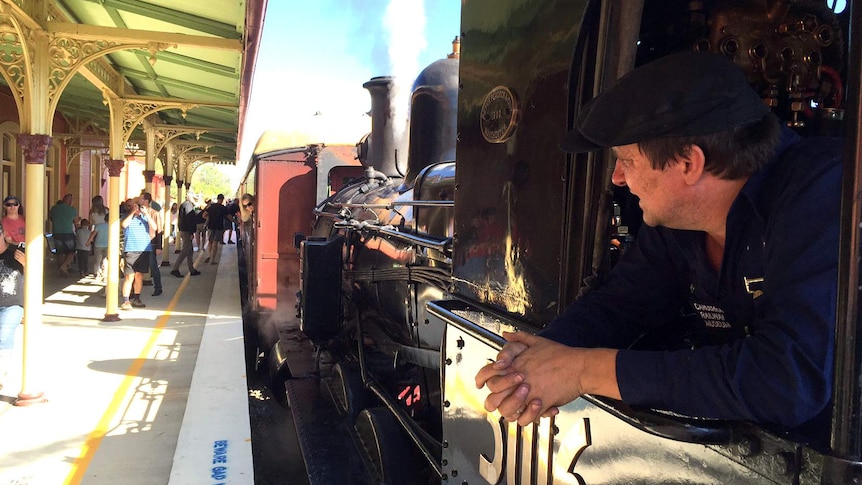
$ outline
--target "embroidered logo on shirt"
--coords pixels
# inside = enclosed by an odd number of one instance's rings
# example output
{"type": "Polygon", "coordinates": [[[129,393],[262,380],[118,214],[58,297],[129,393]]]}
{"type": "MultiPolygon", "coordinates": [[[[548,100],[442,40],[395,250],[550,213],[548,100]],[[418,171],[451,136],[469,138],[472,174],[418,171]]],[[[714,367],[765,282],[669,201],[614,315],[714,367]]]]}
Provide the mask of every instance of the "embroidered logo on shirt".
{"type": "Polygon", "coordinates": [[[753,295],[753,299],[757,299],[764,294],[763,288],[764,278],[760,277],[755,278],[743,277],[745,288],[749,294],[753,295]]]}
{"type": "Polygon", "coordinates": [[[727,329],[732,327],[725,317],[725,312],[721,308],[711,305],[695,302],[691,303],[694,309],[698,312],[706,327],[711,328],[718,328],[727,329]]]}

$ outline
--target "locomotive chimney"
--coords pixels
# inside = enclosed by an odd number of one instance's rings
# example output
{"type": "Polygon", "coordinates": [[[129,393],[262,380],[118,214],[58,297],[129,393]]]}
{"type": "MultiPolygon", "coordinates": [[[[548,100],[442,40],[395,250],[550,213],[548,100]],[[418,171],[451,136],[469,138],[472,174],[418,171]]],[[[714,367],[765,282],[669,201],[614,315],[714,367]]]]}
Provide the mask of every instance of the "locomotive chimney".
{"type": "Polygon", "coordinates": [[[363,84],[371,96],[371,108],[372,126],[368,157],[368,164],[377,171],[391,177],[403,177],[407,157],[406,142],[406,123],[402,126],[395,126],[401,123],[395,119],[391,98],[394,86],[394,78],[387,76],[375,77],[363,84]]]}

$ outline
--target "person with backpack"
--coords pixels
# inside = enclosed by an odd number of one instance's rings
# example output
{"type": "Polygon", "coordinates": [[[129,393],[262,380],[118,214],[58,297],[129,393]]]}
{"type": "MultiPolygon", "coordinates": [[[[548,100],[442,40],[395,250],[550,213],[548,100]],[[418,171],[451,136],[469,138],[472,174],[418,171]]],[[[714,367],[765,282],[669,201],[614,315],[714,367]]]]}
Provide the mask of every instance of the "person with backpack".
{"type": "Polygon", "coordinates": [[[182,203],[178,210],[178,229],[181,240],[181,250],[179,255],[174,263],[170,274],[176,277],[181,277],[185,276],[179,270],[184,258],[187,262],[188,272],[193,276],[200,275],[199,271],[195,270],[192,253],[194,248],[192,240],[197,228],[198,218],[195,205],[197,197],[194,193],[189,192],[187,196],[187,200],[182,203]]]}

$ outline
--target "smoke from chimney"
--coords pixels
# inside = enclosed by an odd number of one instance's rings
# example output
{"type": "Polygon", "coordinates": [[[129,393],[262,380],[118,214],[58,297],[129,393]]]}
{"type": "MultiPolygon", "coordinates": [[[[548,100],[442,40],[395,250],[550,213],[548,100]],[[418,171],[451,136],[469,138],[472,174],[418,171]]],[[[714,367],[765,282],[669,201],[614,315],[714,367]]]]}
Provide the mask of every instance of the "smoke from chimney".
{"type": "Polygon", "coordinates": [[[393,110],[393,120],[396,130],[400,131],[398,137],[404,136],[408,125],[408,115],[412,83],[420,71],[419,60],[420,53],[427,47],[426,32],[426,18],[424,0],[391,0],[384,13],[384,27],[389,33],[389,54],[391,70],[391,75],[395,81],[395,85],[392,91],[391,105],[393,110]]]}

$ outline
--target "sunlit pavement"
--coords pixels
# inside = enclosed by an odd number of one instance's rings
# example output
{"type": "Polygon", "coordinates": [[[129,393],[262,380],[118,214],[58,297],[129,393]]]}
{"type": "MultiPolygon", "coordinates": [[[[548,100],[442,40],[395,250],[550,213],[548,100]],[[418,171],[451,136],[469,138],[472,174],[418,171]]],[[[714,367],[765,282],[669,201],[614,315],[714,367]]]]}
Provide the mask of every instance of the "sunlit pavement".
{"type": "MultiPolygon", "coordinates": [[[[21,372],[12,372],[0,394],[0,485],[121,484],[209,483],[221,475],[230,483],[253,483],[248,432],[240,305],[236,266],[236,245],[223,245],[220,265],[203,264],[203,253],[195,253],[201,275],[179,279],[169,274],[170,267],[161,267],[164,294],[151,298],[153,286],[145,286],[141,296],[147,307],[121,312],[119,322],[102,322],[105,312],[104,288],[92,278],[78,279],[61,275],[46,262],[45,301],[38,347],[34,349],[40,363],[36,369],[27,369],[28,389],[43,391],[47,402],[28,406],[13,406],[21,386],[21,372]],[[223,413],[231,413],[228,422],[213,427],[207,420],[224,421],[223,413]],[[245,411],[245,440],[240,420],[245,411]],[[216,358],[198,348],[212,348],[216,358]]],[[[22,328],[16,336],[16,362],[21,362],[22,328]]]]}

